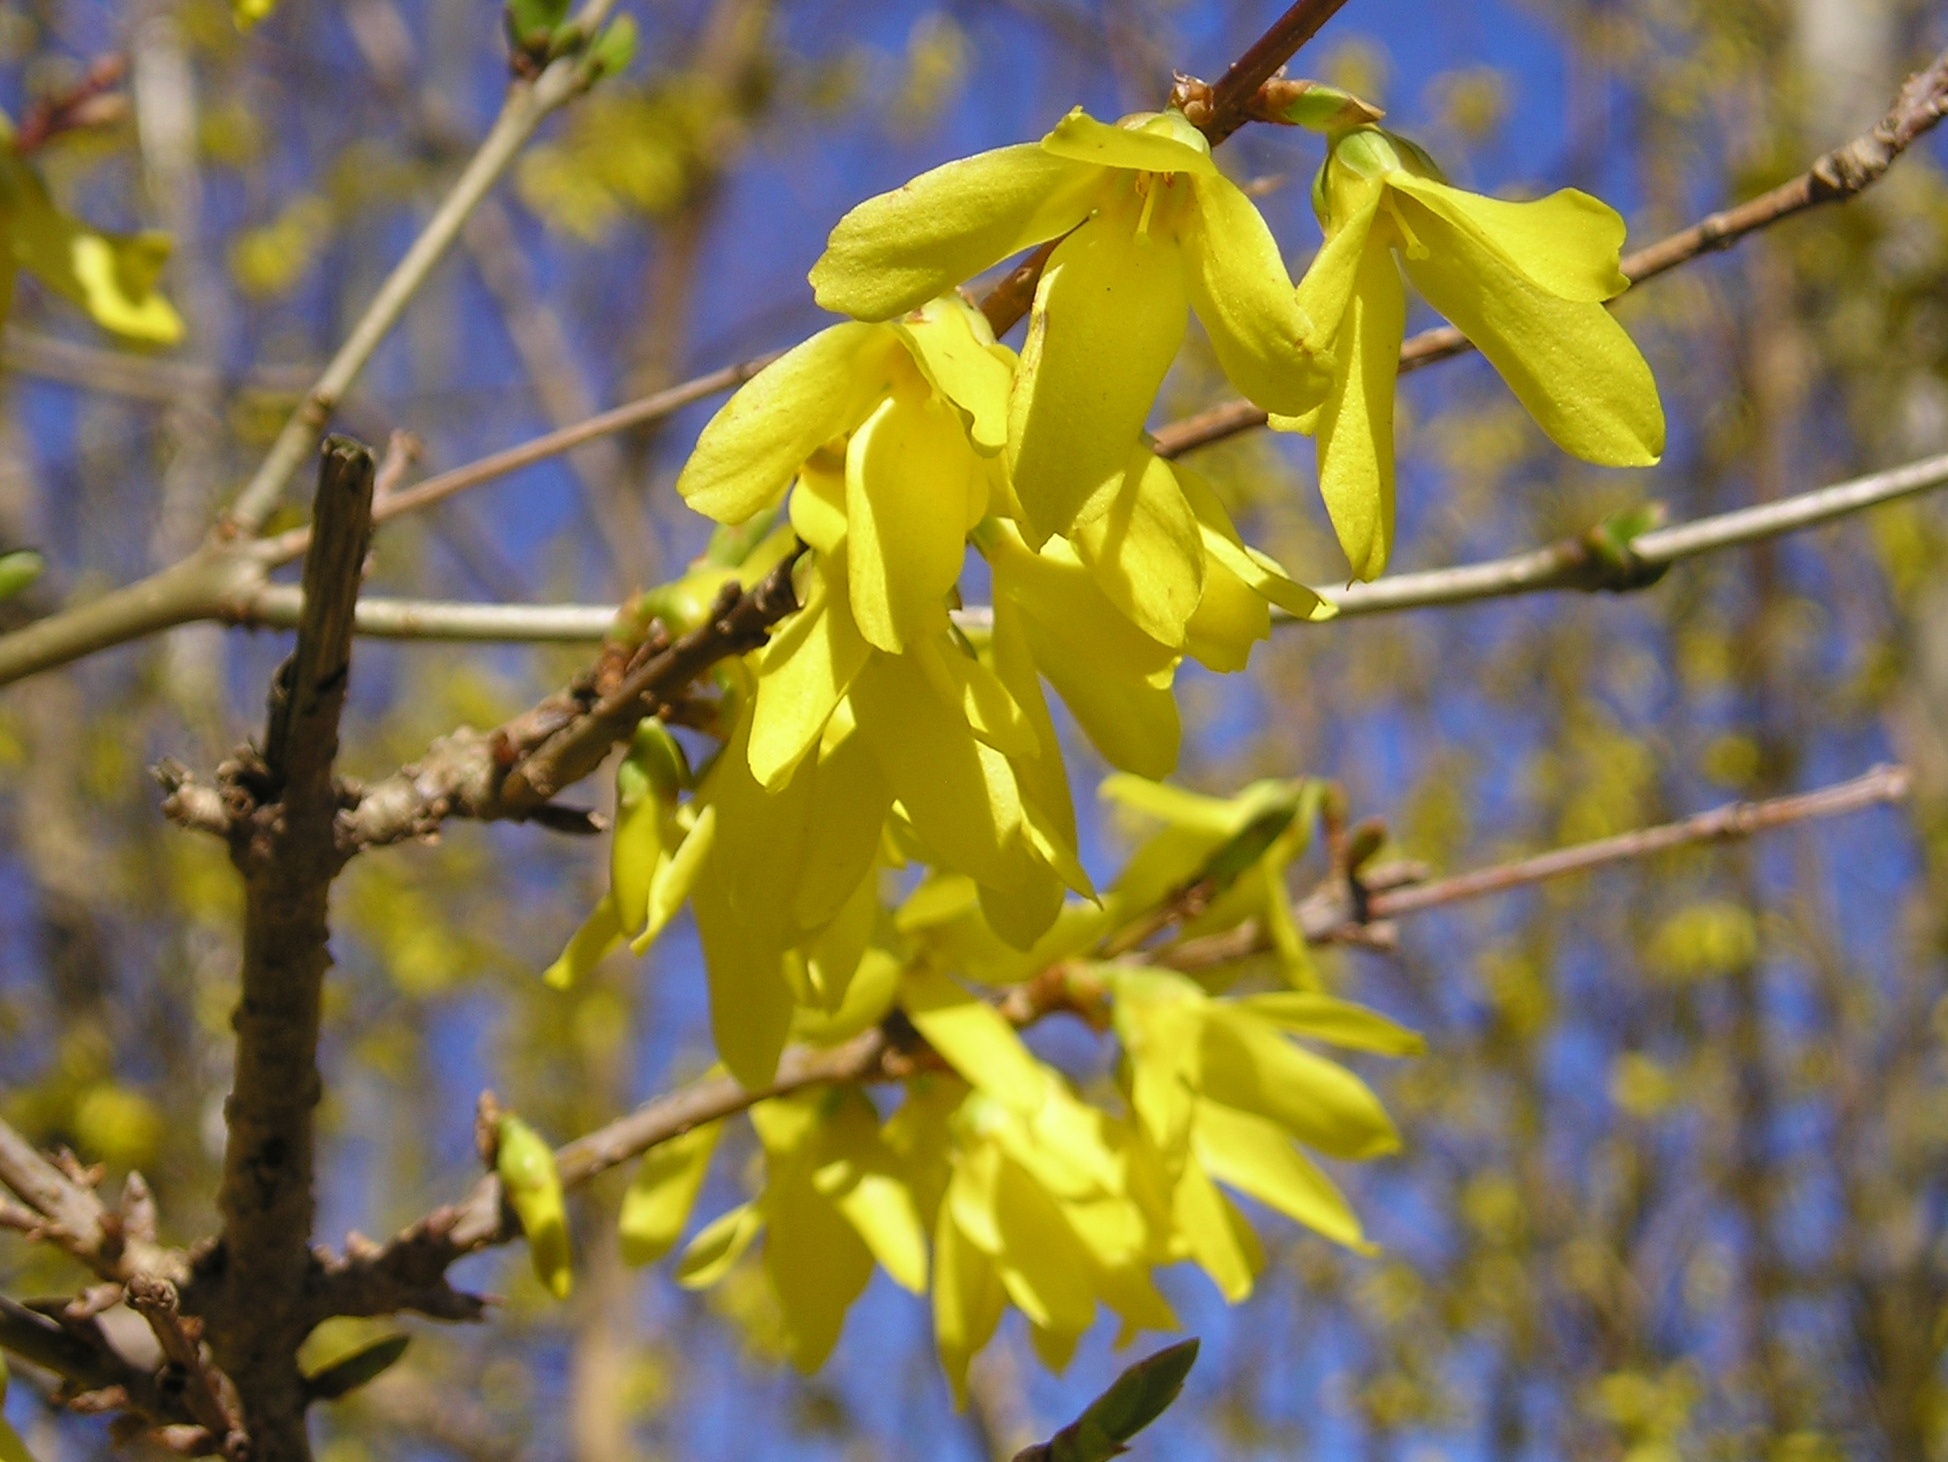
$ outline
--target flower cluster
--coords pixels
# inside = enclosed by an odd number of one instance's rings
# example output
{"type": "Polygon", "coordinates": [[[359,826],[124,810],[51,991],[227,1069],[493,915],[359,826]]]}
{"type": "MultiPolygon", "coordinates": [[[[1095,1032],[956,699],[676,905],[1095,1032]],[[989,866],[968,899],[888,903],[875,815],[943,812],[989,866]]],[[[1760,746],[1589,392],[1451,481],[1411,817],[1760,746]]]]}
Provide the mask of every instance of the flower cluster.
{"type": "MultiPolygon", "coordinates": [[[[820,1364],[875,1265],[933,1299],[938,1348],[956,1386],[1010,1304],[1056,1366],[1105,1308],[1130,1332],[1176,1324],[1152,1271],[1190,1259],[1232,1300],[1249,1291],[1263,1257],[1228,1188],[1354,1248],[1365,1244],[1354,1213],[1310,1153],[1359,1161],[1393,1149],[1394,1128],[1365,1084],[1300,1041],[1411,1055],[1418,1038],[1323,989],[1288,897],[1287,867],[1305,852],[1323,793],[1313,782],[1262,781],[1223,801],[1169,787],[1180,735],[1172,681],[1184,660],[1235,672],[1280,614],[1321,620],[1331,608],[1241,535],[1212,484],[1152,451],[1143,427],[1195,313],[1228,379],[1282,427],[1317,435],[1323,496],[1355,575],[1378,574],[1392,544],[1391,396],[1407,306],[1399,271],[1478,344],[1555,442],[1597,463],[1643,464],[1661,451],[1662,417],[1648,369],[1602,303],[1619,291],[1620,219],[1580,192],[1517,205],[1464,194],[1363,106],[1322,90],[1290,118],[1330,133],[1316,198],[1326,243],[1296,285],[1257,207],[1217,170],[1204,137],[1175,110],[1103,124],[1075,111],[1042,140],[947,164],[849,212],[810,275],[820,304],[847,316],[757,374],[706,426],[676,486],[688,504],[756,544],[737,572],[763,575],[803,544],[794,572],[801,607],[763,648],[718,670],[717,753],[696,775],[660,724],[646,722],[620,771],[611,889],[549,975],[564,983],[624,938],[646,948],[687,900],[706,959],[716,1048],[726,1071],[753,1091],[771,1086],[787,1040],[829,1047],[883,1025],[927,1056],[889,1118],[855,1087],[781,1095],[752,1108],[764,1175],[755,1195],[698,1232],[678,1263],[685,1284],[713,1284],[760,1244],[789,1356],[820,1364]],[[1029,1051],[998,1003],[1009,988],[1049,980],[1121,1048],[1114,1092],[1092,1101],[1029,1051]],[[1105,890],[1083,868],[1067,771],[1045,686],[1112,768],[1103,795],[1157,827],[1105,890]],[[1019,356],[957,291],[973,274],[1049,243],[1019,356]],[[1162,954],[1170,941],[1231,951],[1179,973],[1162,954]],[[987,587],[987,613],[960,604],[968,581],[987,587]],[[1232,996],[1247,971],[1279,988],[1232,996]]],[[[621,1215],[626,1253],[643,1263],[679,1242],[723,1129],[715,1123],[649,1155],[621,1215]]]]}

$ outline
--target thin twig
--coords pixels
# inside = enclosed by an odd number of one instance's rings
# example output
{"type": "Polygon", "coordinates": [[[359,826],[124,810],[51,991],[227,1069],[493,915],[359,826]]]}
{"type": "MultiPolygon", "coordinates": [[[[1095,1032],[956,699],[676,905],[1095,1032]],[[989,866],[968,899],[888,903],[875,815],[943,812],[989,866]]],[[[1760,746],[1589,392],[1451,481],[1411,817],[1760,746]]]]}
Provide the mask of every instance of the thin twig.
{"type": "Polygon", "coordinates": [[[1194,119],[1214,147],[1250,120],[1250,107],[1261,86],[1275,75],[1343,6],[1347,0],[1299,0],[1233,63],[1212,87],[1208,119],[1194,119]]]}
{"type": "Polygon", "coordinates": [[[1536,550],[1478,564],[1393,576],[1320,593],[1346,617],[1450,605],[1552,590],[1612,590],[1644,587],[1672,564],[1716,550],[1751,544],[1840,519],[1871,507],[1948,486],[1948,455],[1941,455],[1776,501],[1642,533],[1630,541],[1624,564],[1610,562],[1592,546],[1591,535],[1579,535],[1536,550]]]}
{"type": "Polygon", "coordinates": [[[182,1404],[194,1422],[219,1440],[220,1452],[231,1462],[242,1462],[248,1453],[247,1439],[223,1392],[223,1381],[212,1369],[192,1328],[198,1323],[182,1317],[176,1287],[168,1281],[138,1274],[126,1286],[127,1303],[149,1323],[170,1369],[166,1374],[180,1388],[182,1404]]]}
{"type": "MultiPolygon", "coordinates": [[[[256,474],[235,499],[218,527],[224,537],[252,536],[258,531],[323,431],[341,399],[448,249],[477,203],[487,194],[545,118],[588,86],[596,74],[592,57],[574,53],[553,61],[534,80],[514,80],[494,124],[437,209],[385,281],[293,415],[289,418],[256,474]]],[[[591,36],[605,19],[615,0],[592,0],[579,22],[591,36]]]]}
{"type": "MultiPolygon", "coordinates": [[[[1464,603],[1553,590],[1619,591],[1645,587],[1672,564],[1718,550],[1744,546],[1840,520],[1867,509],[1948,486],[1948,455],[1929,458],[1782,499],[1645,532],[1633,539],[1621,564],[1603,556],[1589,534],[1574,535],[1542,548],[1476,564],[1390,576],[1371,583],[1320,590],[1345,618],[1464,603]]],[[[408,640],[558,643],[597,643],[616,629],[617,607],[600,604],[517,605],[372,597],[358,604],[357,627],[359,634],[408,640]]],[[[265,585],[230,602],[223,617],[230,623],[248,627],[291,628],[298,622],[303,596],[295,586],[265,585]]],[[[954,611],[955,622],[968,631],[991,625],[991,610],[979,604],[954,611]]],[[[1277,622],[1293,622],[1276,611],[1277,622]]]]}
{"type": "MultiPolygon", "coordinates": [[[[1365,942],[1368,931],[1388,929],[1384,921],[1694,845],[1747,838],[1778,827],[1903,801],[1909,794],[1911,777],[1905,767],[1881,765],[1854,779],[1807,792],[1754,802],[1734,803],[1673,822],[1571,846],[1437,880],[1400,882],[1383,876],[1363,880],[1357,892],[1343,881],[1320,887],[1296,906],[1295,918],[1310,944],[1365,942]]],[[[1269,949],[1269,941],[1255,918],[1232,929],[1161,950],[1158,962],[1188,972],[1220,966],[1269,949]]]]}
{"type": "Polygon", "coordinates": [[[566,688],[488,734],[464,728],[436,742],[419,761],[359,791],[340,819],[340,847],[347,851],[433,835],[446,818],[533,819],[547,815],[559,791],[588,775],[643,717],[676,704],[690,685],[718,662],[762,644],[773,626],[798,606],[792,584],[793,553],[750,590],[727,584],[704,624],[672,643],[655,639],[637,648],[617,646],[566,688]]]}

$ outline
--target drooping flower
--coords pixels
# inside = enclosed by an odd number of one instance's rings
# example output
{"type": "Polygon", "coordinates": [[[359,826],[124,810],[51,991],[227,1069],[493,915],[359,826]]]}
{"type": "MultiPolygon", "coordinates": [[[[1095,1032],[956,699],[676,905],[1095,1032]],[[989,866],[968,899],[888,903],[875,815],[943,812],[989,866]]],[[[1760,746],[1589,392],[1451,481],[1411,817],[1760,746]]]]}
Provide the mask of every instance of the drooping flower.
{"type": "Polygon", "coordinates": [[[1603,304],[1629,286],[1617,265],[1626,227],[1617,212],[1589,195],[1570,188],[1533,202],[1506,202],[1447,185],[1421,149],[1377,127],[1362,125],[1336,137],[1315,186],[1314,200],[1327,240],[1298,287],[1299,302],[1331,342],[1335,366],[1331,390],[1319,408],[1300,416],[1273,416],[1274,427],[1317,434],[1321,491],[1355,576],[1371,580],[1385,567],[1393,539],[1393,391],[1407,308],[1399,268],[1422,295],[1479,348],[1548,436],[1563,450],[1596,464],[1623,467],[1652,465],[1663,451],[1665,423],[1656,385],[1639,351],[1603,304]]]}
{"type": "Polygon", "coordinates": [[[128,338],[154,344],[172,344],[182,336],[182,319],[156,286],[171,249],[168,236],[152,231],[124,235],[101,232],[57,208],[40,176],[15,149],[13,127],[0,116],[0,321],[8,314],[17,271],[24,269],[42,284],[87,312],[100,326],[128,338]]]}
{"type": "Polygon", "coordinates": [[[1112,127],[1076,109],[1039,143],[1010,146],[944,165],[856,207],[841,220],[810,276],[821,306],[865,320],[893,319],[1022,249],[1065,235],[1041,276],[1008,412],[1008,456],[1027,534],[1035,545],[1102,510],[1118,485],[1194,308],[1232,384],[1270,411],[1302,413],[1322,398],[1326,376],[1315,356],[1323,344],[1291,292],[1276,242],[1250,199],[1216,170],[1206,139],[1178,112],[1135,114],[1112,127]]]}
{"type": "Polygon", "coordinates": [[[851,613],[867,643],[892,653],[937,619],[963,564],[967,531],[989,511],[1005,434],[1012,353],[998,348],[980,313],[952,295],[927,302],[910,318],[889,324],[843,324],[827,329],[785,354],[746,384],[706,426],[676,485],[690,507],[724,524],[742,522],[775,505],[795,476],[794,523],[806,492],[826,500],[803,505],[814,530],[799,532],[817,548],[819,522],[849,539],[851,613]]]}

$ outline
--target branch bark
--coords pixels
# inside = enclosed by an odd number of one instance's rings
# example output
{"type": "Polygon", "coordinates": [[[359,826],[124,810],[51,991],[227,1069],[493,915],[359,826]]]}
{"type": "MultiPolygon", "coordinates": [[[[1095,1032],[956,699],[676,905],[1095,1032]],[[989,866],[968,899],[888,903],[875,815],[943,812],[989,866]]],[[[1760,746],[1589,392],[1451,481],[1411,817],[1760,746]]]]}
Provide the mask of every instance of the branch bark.
{"type": "Polygon", "coordinates": [[[232,841],[246,890],[241,1000],[233,1021],[237,1034],[236,1072],[225,1112],[229,1132],[217,1204],[224,1223],[219,1241],[198,1263],[192,1292],[220,1366],[237,1386],[253,1462],[309,1462],[305,1390],[296,1352],[310,1326],[306,1298],[312,1267],[314,1112],[322,1090],[316,1059],[324,976],[330,964],[327,915],[330,885],[344,862],[335,837],[339,793],[332,776],[353,640],[353,611],[370,534],[374,460],[363,446],[337,437],[326,443],[314,511],[317,536],[304,568],[306,608],[295,653],[274,690],[261,772],[262,794],[247,833],[232,841]]]}

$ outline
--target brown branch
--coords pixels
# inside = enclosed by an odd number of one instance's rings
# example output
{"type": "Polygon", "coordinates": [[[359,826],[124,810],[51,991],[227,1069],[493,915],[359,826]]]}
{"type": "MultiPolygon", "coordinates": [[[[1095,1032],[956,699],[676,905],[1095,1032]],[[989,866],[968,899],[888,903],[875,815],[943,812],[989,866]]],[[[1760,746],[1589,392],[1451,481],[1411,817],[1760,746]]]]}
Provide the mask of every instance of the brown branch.
{"type": "MultiPolygon", "coordinates": [[[[1823,155],[1804,173],[1747,202],[1711,214],[1691,226],[1623,257],[1620,269],[1635,285],[1709,254],[1727,249],[1751,234],[1819,205],[1852,199],[1879,180],[1903,152],[1948,114],[1948,49],[1904,83],[1889,110],[1872,129],[1823,155]]],[[[1248,401],[1234,399],[1161,427],[1154,436],[1157,454],[1169,458],[1264,425],[1268,415],[1248,401]]],[[[1405,341],[1401,349],[1399,371],[1403,375],[1472,350],[1472,344],[1453,326],[1428,328],[1405,341]]]]}
{"type": "Polygon", "coordinates": [[[317,535],[304,567],[305,610],[296,649],[273,692],[265,754],[256,772],[258,806],[233,841],[233,857],[244,876],[246,901],[235,1076],[225,1112],[229,1132],[217,1205],[224,1221],[220,1240],[199,1261],[185,1307],[205,1317],[215,1357],[238,1389],[253,1462],[308,1462],[304,1385],[295,1354],[310,1326],[306,1292],[313,1261],[307,1244],[313,1221],[314,1114],[321,1092],[317,1055],[323,982],[329,963],[328,896],[343,860],[334,829],[340,795],[332,774],[349,669],[355,604],[371,529],[374,464],[371,452],[344,437],[325,443],[313,516],[317,535]]]}
{"type": "Polygon", "coordinates": [[[1343,7],[1347,0],[1299,0],[1233,63],[1212,87],[1208,119],[1192,118],[1215,147],[1251,119],[1250,107],[1260,88],[1343,7]]]}
{"type": "Polygon", "coordinates": [[[231,1462],[244,1462],[248,1443],[224,1391],[223,1379],[212,1369],[199,1341],[200,1323],[181,1315],[177,1289],[169,1281],[138,1274],[127,1283],[126,1294],[129,1305],[149,1323],[166,1361],[158,1387],[164,1396],[176,1395],[192,1420],[217,1441],[217,1449],[231,1462]]]}
{"type": "MultiPolygon", "coordinates": [[[[1904,767],[1883,765],[1847,782],[1775,799],[1734,803],[1684,819],[1431,881],[1393,876],[1385,868],[1350,885],[1343,880],[1320,887],[1298,905],[1294,917],[1312,944],[1373,943],[1376,932],[1383,947],[1392,943],[1391,919],[1702,843],[1738,840],[1793,823],[1844,814],[1878,804],[1902,802],[1909,793],[1910,775],[1904,767]]],[[[1257,920],[1248,920],[1230,931],[1179,944],[1160,953],[1159,962],[1186,971],[1215,967],[1270,948],[1257,920]]]]}
{"type": "Polygon", "coordinates": [[[1771,829],[1803,821],[1845,814],[1875,805],[1904,802],[1910,791],[1910,775],[1903,766],[1881,765],[1852,780],[1807,792],[1754,802],[1736,802],[1679,821],[1555,850],[1541,855],[1373,896],[1368,905],[1372,917],[1381,918],[1410,914],[1461,901],[1488,896],[1618,862],[1644,858],[1684,846],[1745,839],[1771,829]]]}
{"type": "Polygon", "coordinates": [[[435,743],[421,760],[354,794],[354,803],[340,817],[340,844],[346,851],[430,836],[449,816],[485,820],[562,820],[552,799],[562,790],[590,774],[643,717],[680,704],[684,691],[715,664],[763,644],[774,624],[798,607],[792,580],[796,551],[749,591],[727,583],[705,623],[673,643],[654,638],[633,654],[618,646],[570,685],[489,734],[463,728],[435,743]]]}

